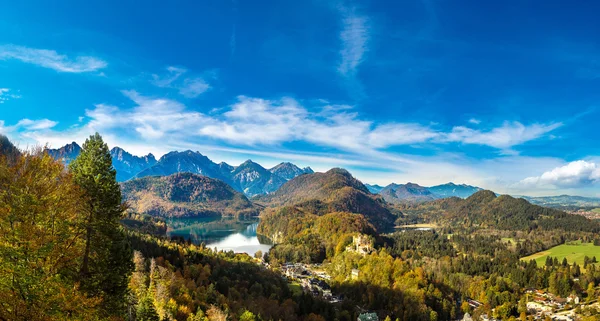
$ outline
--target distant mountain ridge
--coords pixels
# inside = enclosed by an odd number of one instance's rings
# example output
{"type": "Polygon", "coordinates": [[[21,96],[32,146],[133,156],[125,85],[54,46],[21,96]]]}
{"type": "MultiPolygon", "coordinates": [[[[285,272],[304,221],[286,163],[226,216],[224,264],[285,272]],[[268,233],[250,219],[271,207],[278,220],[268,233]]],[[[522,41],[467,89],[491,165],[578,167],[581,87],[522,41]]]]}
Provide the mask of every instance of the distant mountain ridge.
{"type": "Polygon", "coordinates": [[[557,196],[545,196],[541,197],[519,196],[514,196],[523,198],[532,203],[538,205],[555,208],[567,208],[572,207],[576,208],[585,207],[600,207],[600,198],[593,197],[589,197],[566,195],[561,195],[557,196]]]}
{"type": "Polygon", "coordinates": [[[429,187],[425,187],[414,183],[400,184],[392,183],[384,187],[377,185],[372,185],[366,184],[367,188],[373,193],[382,195],[387,202],[395,204],[406,203],[417,203],[430,201],[443,198],[455,197],[466,198],[483,189],[479,187],[463,184],[455,184],[451,182],[449,183],[429,187]]]}
{"type": "Polygon", "coordinates": [[[445,184],[428,187],[429,191],[441,197],[450,197],[454,196],[462,198],[466,198],[474,194],[479,191],[483,190],[482,188],[474,186],[463,184],[455,184],[451,182],[445,184]]]}
{"type": "MultiPolygon", "coordinates": [[[[113,147],[111,151],[113,165],[117,172],[117,180],[121,182],[134,178],[141,178],[149,176],[167,176],[177,173],[187,172],[221,180],[228,184],[236,190],[244,193],[249,197],[273,192],[287,181],[299,175],[313,173],[311,167],[301,168],[289,162],[281,163],[271,169],[267,169],[256,163],[249,160],[236,167],[223,162],[217,164],[201,153],[189,150],[185,151],[173,151],[164,155],[158,160],[151,154],[141,157],[132,155],[120,147],[113,147]]],[[[81,148],[77,143],[73,142],[58,149],[47,149],[48,154],[68,164],[79,155],[81,148]]]]}
{"type": "Polygon", "coordinates": [[[428,188],[413,183],[401,184],[396,184],[392,183],[382,189],[379,193],[387,202],[392,203],[400,203],[404,202],[415,203],[431,201],[439,198],[436,194],[432,193],[428,188]]]}

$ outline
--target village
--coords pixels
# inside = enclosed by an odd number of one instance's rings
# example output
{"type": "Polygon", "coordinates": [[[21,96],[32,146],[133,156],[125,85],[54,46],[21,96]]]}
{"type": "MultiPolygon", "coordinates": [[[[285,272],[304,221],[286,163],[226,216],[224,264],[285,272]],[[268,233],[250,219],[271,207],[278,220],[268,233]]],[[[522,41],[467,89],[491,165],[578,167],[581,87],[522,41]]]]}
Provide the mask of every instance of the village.
{"type": "MultiPolygon", "coordinates": [[[[576,308],[585,308],[586,305],[581,304],[579,296],[571,295],[566,298],[561,298],[542,290],[526,289],[527,301],[527,315],[533,317],[533,320],[543,320],[564,321],[574,321],[578,320],[578,316],[576,312],[576,308]]],[[[466,299],[467,302],[471,308],[475,310],[483,306],[483,303],[472,299],[466,299]]],[[[482,321],[501,321],[486,314],[481,314],[478,319],[482,321]]],[[[471,321],[476,320],[468,313],[463,317],[462,321],[471,321]]]]}

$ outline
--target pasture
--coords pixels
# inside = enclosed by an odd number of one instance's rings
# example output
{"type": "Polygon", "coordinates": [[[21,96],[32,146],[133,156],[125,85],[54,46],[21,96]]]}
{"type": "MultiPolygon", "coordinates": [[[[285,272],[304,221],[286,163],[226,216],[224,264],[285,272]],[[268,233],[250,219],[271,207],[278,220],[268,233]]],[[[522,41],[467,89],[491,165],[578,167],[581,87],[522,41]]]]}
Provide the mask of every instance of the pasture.
{"type": "Polygon", "coordinates": [[[536,260],[538,266],[542,266],[545,265],[545,261],[548,256],[556,257],[560,263],[564,258],[566,258],[569,264],[577,263],[582,267],[584,263],[584,257],[587,256],[590,258],[595,257],[600,260],[600,246],[595,246],[591,243],[570,242],[549,249],[545,251],[539,252],[520,259],[524,261],[536,260]]]}

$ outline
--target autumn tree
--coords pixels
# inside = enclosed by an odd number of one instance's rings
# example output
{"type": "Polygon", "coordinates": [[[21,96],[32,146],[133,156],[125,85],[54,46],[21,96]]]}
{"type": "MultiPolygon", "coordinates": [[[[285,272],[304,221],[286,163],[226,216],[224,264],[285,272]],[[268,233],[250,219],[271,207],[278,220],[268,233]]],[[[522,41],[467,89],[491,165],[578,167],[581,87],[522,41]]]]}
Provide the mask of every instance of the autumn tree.
{"type": "Polygon", "coordinates": [[[120,187],[116,180],[116,172],[112,165],[112,160],[108,147],[103,141],[101,136],[97,133],[88,138],[82,147],[81,153],[70,165],[70,169],[76,182],[85,193],[86,198],[83,211],[85,234],[85,248],[82,256],[79,274],[82,287],[90,296],[101,298],[103,311],[108,315],[123,315],[126,307],[126,296],[129,277],[133,270],[132,253],[119,222],[123,215],[125,207],[122,203],[120,187]]]}
{"type": "Polygon", "coordinates": [[[95,311],[97,300],[89,299],[82,294],[76,281],[78,266],[77,260],[84,252],[84,231],[81,227],[79,214],[81,210],[82,191],[73,181],[71,175],[64,171],[64,166],[40,150],[13,156],[9,163],[6,157],[0,155],[0,320],[58,320],[91,318],[95,311]]]}

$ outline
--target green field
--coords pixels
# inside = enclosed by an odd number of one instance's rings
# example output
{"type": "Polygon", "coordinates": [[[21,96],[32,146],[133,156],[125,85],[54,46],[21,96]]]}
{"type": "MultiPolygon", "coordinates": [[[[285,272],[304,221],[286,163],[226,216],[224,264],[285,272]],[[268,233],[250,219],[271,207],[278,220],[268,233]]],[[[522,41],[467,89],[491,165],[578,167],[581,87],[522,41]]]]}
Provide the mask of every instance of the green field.
{"type": "Polygon", "coordinates": [[[596,208],[591,211],[593,212],[600,213],[600,208],[596,208]]]}
{"type": "Polygon", "coordinates": [[[556,257],[562,263],[563,258],[567,258],[567,260],[571,265],[574,261],[580,265],[583,265],[585,256],[592,257],[596,256],[596,258],[600,259],[600,246],[595,246],[591,243],[569,242],[569,244],[565,244],[554,247],[546,251],[539,252],[521,259],[521,260],[528,261],[533,259],[537,261],[538,266],[544,265],[547,256],[556,257]]]}

